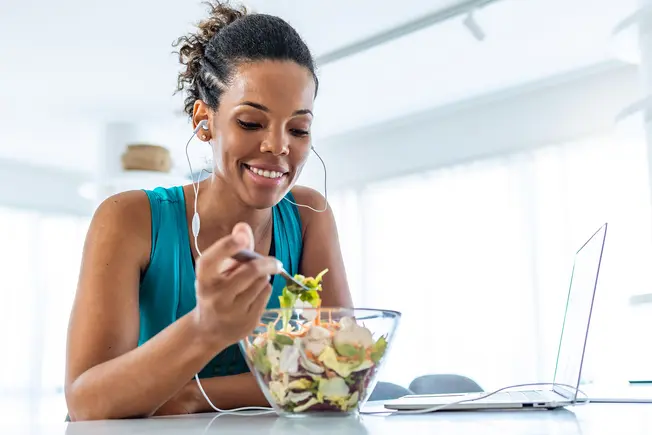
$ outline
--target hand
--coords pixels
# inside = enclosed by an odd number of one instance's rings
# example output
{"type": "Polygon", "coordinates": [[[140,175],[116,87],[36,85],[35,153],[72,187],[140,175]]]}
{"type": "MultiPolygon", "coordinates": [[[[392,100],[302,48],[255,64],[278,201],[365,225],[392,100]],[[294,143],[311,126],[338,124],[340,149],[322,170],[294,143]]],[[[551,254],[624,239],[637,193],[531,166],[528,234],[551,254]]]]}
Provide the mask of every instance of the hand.
{"type": "Polygon", "coordinates": [[[267,257],[240,264],[230,257],[242,249],[253,249],[254,243],[252,230],[247,224],[241,223],[235,226],[231,234],[217,241],[204,252],[197,263],[196,274],[196,292],[197,304],[194,310],[199,332],[208,342],[223,346],[231,345],[253,332],[259,322],[271,294],[270,276],[281,271],[281,263],[273,257],[267,257]]]}
{"type": "Polygon", "coordinates": [[[154,413],[154,416],[165,416],[172,415],[193,414],[199,412],[205,400],[198,390],[194,379],[189,382],[154,413]]]}

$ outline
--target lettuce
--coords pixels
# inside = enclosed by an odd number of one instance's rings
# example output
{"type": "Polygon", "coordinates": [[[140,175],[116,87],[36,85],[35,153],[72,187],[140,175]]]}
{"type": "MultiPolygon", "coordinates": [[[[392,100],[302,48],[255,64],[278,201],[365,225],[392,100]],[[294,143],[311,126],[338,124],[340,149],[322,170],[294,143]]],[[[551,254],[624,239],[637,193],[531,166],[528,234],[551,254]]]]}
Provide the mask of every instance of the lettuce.
{"type": "Polygon", "coordinates": [[[374,363],[378,363],[384,354],[387,347],[387,342],[385,336],[381,336],[372,346],[371,356],[370,354],[371,359],[374,363]]]}
{"type": "Polygon", "coordinates": [[[289,281],[283,289],[279,299],[280,307],[283,311],[282,315],[283,321],[283,330],[287,330],[292,308],[295,306],[297,299],[307,303],[316,308],[321,306],[321,299],[319,293],[322,289],[321,284],[323,277],[329,270],[325,269],[314,278],[310,277],[307,278],[298,274],[293,277],[311,290],[306,290],[299,286],[293,282],[289,281]]]}

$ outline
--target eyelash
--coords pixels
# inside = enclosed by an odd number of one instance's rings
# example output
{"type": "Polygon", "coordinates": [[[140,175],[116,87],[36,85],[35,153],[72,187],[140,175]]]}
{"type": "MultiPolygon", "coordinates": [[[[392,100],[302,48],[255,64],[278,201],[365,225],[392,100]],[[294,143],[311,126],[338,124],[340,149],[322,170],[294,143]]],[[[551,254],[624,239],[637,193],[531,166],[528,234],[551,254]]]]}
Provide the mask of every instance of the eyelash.
{"type": "MultiPolygon", "coordinates": [[[[255,123],[246,122],[238,119],[237,121],[240,126],[244,129],[250,131],[256,130],[263,127],[261,124],[255,123]]],[[[292,134],[298,137],[307,137],[310,133],[309,131],[297,129],[290,129],[292,134]]]]}
{"type": "Polygon", "coordinates": [[[304,137],[309,136],[310,132],[305,130],[293,129],[290,130],[295,136],[300,137],[304,137]]]}
{"type": "Polygon", "coordinates": [[[238,123],[243,129],[248,130],[255,130],[262,127],[260,124],[256,123],[251,123],[242,121],[238,119],[237,121],[238,123]]]}

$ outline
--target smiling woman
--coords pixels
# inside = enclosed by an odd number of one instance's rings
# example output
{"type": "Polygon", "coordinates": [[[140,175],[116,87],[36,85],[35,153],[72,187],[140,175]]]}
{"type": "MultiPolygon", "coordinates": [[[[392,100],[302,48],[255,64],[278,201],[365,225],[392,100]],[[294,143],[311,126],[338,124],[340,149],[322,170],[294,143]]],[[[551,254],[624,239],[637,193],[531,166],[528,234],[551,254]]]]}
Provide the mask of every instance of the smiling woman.
{"type": "Polygon", "coordinates": [[[221,95],[218,111],[202,100],[195,100],[191,116],[196,126],[201,120],[209,120],[209,131],[200,134],[200,139],[212,142],[216,170],[226,175],[225,179],[232,183],[231,187],[246,204],[256,208],[267,208],[277,203],[298,178],[310,152],[310,126],[312,119],[312,108],[316,87],[316,80],[311,70],[294,62],[279,60],[265,60],[234,66],[235,74],[228,91],[221,95]]]}
{"type": "Polygon", "coordinates": [[[256,327],[264,309],[277,307],[285,282],[279,275],[279,260],[290,273],[314,276],[327,267],[330,272],[323,282],[322,305],[348,307],[352,306],[332,212],[328,206],[322,214],[303,207],[301,211],[293,203],[322,208],[325,199],[315,191],[295,185],[309,155],[313,103],[318,85],[311,53],[295,30],[280,18],[233,9],[220,3],[213,3],[208,18],[198,24],[197,32],[178,39],[179,59],[185,67],[179,75],[178,90],[186,92],[185,110],[195,127],[204,122],[207,128],[196,130],[199,139],[212,145],[215,165],[212,178],[200,182],[195,190],[191,185],[121,193],[104,201],[95,213],[87,235],[78,286],[69,324],[65,391],[71,420],[118,418],[209,411],[210,407],[191,379],[198,372],[210,400],[221,409],[268,404],[235,344],[256,327]],[[264,258],[239,265],[231,257],[244,247],[262,254],[264,258]],[[190,243],[195,212],[201,213],[201,235],[194,246],[190,243]]]}

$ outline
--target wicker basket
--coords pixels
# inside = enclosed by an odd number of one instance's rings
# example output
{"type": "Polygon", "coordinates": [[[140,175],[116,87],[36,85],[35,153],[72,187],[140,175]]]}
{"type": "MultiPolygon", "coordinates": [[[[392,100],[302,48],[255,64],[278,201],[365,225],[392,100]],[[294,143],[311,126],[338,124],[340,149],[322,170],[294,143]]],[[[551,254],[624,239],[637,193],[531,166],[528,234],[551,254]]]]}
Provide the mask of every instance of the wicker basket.
{"type": "Polygon", "coordinates": [[[124,170],[144,170],[160,172],[169,172],[171,168],[171,159],[169,151],[163,147],[154,145],[138,144],[133,145],[129,145],[121,157],[122,166],[124,170]]]}

